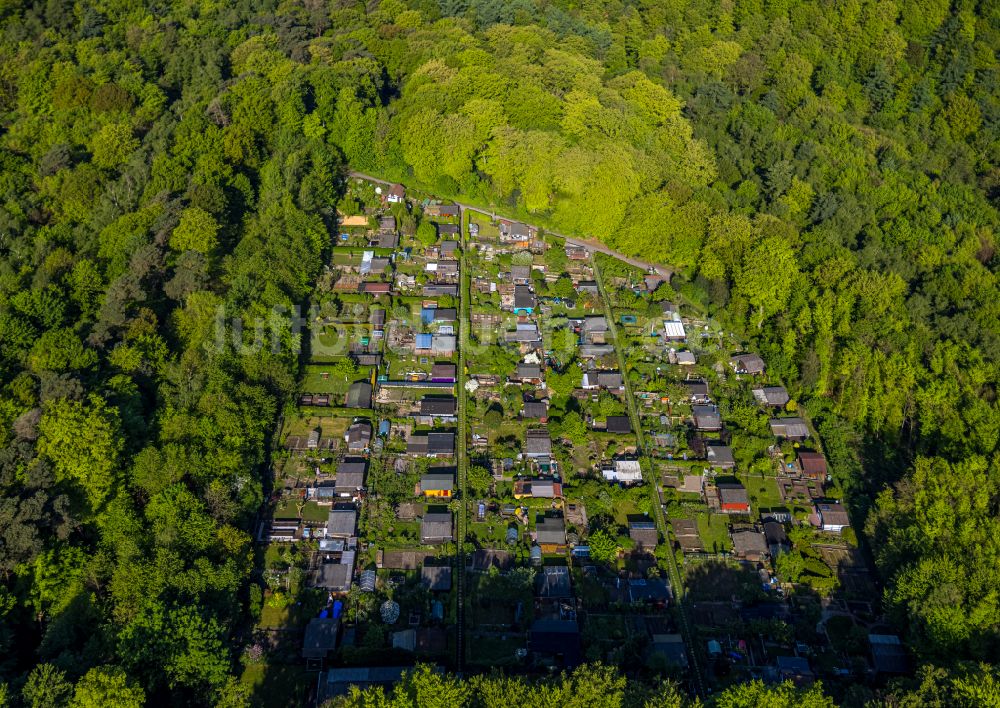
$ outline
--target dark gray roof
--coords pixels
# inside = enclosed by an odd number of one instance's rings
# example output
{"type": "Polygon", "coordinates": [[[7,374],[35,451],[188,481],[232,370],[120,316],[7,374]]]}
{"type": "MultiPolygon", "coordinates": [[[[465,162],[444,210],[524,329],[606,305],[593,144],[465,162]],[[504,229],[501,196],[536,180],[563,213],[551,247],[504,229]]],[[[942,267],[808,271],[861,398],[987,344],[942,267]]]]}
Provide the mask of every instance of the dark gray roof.
{"type": "Polygon", "coordinates": [[[355,473],[359,472],[363,474],[367,471],[367,460],[356,458],[346,458],[336,465],[336,472],[338,475],[344,473],[355,473]]]}
{"type": "Polygon", "coordinates": [[[599,386],[610,388],[617,388],[622,386],[622,374],[618,371],[597,371],[597,382],[599,386]]]}
{"type": "Polygon", "coordinates": [[[899,637],[894,635],[869,634],[868,638],[870,643],[874,667],[877,672],[889,674],[906,674],[910,668],[909,656],[899,637]]]}
{"type": "Polygon", "coordinates": [[[505,226],[508,234],[513,237],[527,238],[530,234],[530,230],[527,224],[520,222],[506,222],[505,226]]]}
{"type": "Polygon", "coordinates": [[[432,455],[447,454],[453,454],[455,449],[455,436],[453,432],[431,432],[424,434],[415,434],[410,437],[407,443],[407,452],[411,454],[428,454],[432,455]]]}
{"type": "Polygon", "coordinates": [[[363,468],[359,471],[344,471],[338,468],[335,483],[335,489],[338,491],[351,491],[360,489],[364,487],[365,477],[365,473],[363,468]]]}
{"type": "Polygon", "coordinates": [[[716,406],[712,405],[696,405],[692,407],[692,411],[696,427],[705,430],[718,430],[721,426],[721,417],[716,406]]]}
{"type": "Polygon", "coordinates": [[[355,685],[364,688],[372,684],[389,684],[399,682],[404,672],[412,670],[412,665],[399,667],[357,667],[329,669],[320,684],[320,700],[316,703],[322,703],[327,699],[347,694],[350,686],[355,685]]]}
{"type": "Polygon", "coordinates": [[[454,453],[455,449],[455,434],[452,432],[432,432],[428,434],[428,454],[447,454],[454,453]]]}
{"type": "Polygon", "coordinates": [[[531,364],[522,362],[517,365],[516,370],[516,377],[523,379],[533,379],[541,377],[541,367],[537,364],[531,364]]]}
{"type": "Polygon", "coordinates": [[[454,322],[457,318],[457,310],[454,308],[433,308],[433,320],[443,322],[454,322]]]}
{"type": "Polygon", "coordinates": [[[719,483],[717,488],[721,502],[725,504],[744,504],[748,503],[748,494],[746,488],[738,483],[719,483]]]}
{"type": "Polygon", "coordinates": [[[360,421],[353,424],[348,428],[347,435],[347,440],[349,448],[365,448],[370,441],[372,434],[372,427],[369,421],[360,421]]]}
{"type": "Polygon", "coordinates": [[[606,427],[607,432],[623,434],[632,432],[630,420],[628,416],[607,416],[606,427]]]}
{"type": "Polygon", "coordinates": [[[533,294],[528,286],[515,286],[514,308],[534,308],[536,303],[534,294],[533,294]]]}
{"type": "Polygon", "coordinates": [[[606,318],[603,315],[585,316],[582,325],[582,331],[585,333],[605,332],[608,330],[608,326],[606,318]]]}
{"type": "Polygon", "coordinates": [[[551,454],[552,446],[548,430],[537,430],[533,429],[526,432],[526,439],[525,450],[528,454],[535,455],[551,454]]]}
{"type": "Polygon", "coordinates": [[[522,417],[539,419],[547,416],[547,404],[542,401],[528,401],[523,404],[522,411],[522,417]]]}
{"type": "Polygon", "coordinates": [[[648,549],[653,548],[659,543],[659,535],[654,520],[643,520],[635,520],[629,522],[629,535],[632,540],[648,549]]]}
{"type": "Polygon", "coordinates": [[[428,283],[423,286],[422,292],[426,295],[447,295],[458,296],[458,284],[438,283],[428,283]]]}
{"type": "Polygon", "coordinates": [[[539,544],[554,544],[561,545],[566,543],[565,523],[563,518],[559,517],[543,517],[536,520],[536,537],[539,544]]]}
{"type": "Polygon", "coordinates": [[[776,521],[764,521],[763,528],[766,540],[768,544],[777,545],[787,544],[788,540],[787,534],[785,530],[784,525],[776,521]]]}
{"type": "Polygon", "coordinates": [[[775,406],[783,406],[789,402],[789,395],[786,389],[782,386],[766,386],[753,389],[753,396],[760,402],[766,405],[775,406]]]}
{"type": "Polygon", "coordinates": [[[653,636],[651,648],[651,653],[656,653],[663,656],[669,666],[684,668],[688,667],[688,662],[685,645],[681,634],[657,634],[653,636]]]}
{"type": "Polygon", "coordinates": [[[386,232],[378,234],[377,243],[378,248],[396,248],[398,245],[398,235],[394,232],[386,232]]]}
{"type": "Polygon", "coordinates": [[[353,570],[352,565],[339,563],[321,563],[313,573],[313,577],[312,586],[329,590],[346,592],[350,589],[353,570]]]}
{"type": "Polygon", "coordinates": [[[447,591],[451,589],[452,581],[452,568],[449,566],[425,566],[421,570],[421,581],[432,591],[447,591]]]}
{"type": "Polygon", "coordinates": [[[768,553],[768,546],[764,534],[759,531],[746,529],[732,532],[732,537],[735,553],[743,555],[752,554],[764,554],[768,553]]]}
{"type": "Polygon", "coordinates": [[[446,491],[454,489],[454,474],[450,472],[429,472],[422,476],[420,482],[420,487],[423,492],[430,491],[446,491]]]}
{"type": "Polygon", "coordinates": [[[688,390],[689,394],[693,397],[708,397],[710,394],[709,386],[707,382],[703,380],[695,380],[693,379],[684,381],[683,384],[688,390]]]}
{"type": "Polygon", "coordinates": [[[712,466],[722,468],[732,468],[735,464],[732,449],[724,445],[706,445],[706,456],[708,461],[712,466]]]}
{"type": "Polygon", "coordinates": [[[646,579],[640,578],[628,579],[628,590],[631,602],[635,603],[652,601],[653,602],[669,600],[670,594],[669,585],[665,579],[655,578],[646,579]]]}
{"type": "Polygon", "coordinates": [[[302,653],[303,658],[312,659],[325,659],[329,651],[336,649],[339,624],[339,618],[317,618],[310,619],[307,625],[303,642],[302,653]]]}
{"type": "Polygon", "coordinates": [[[448,397],[425,397],[420,400],[420,415],[444,415],[446,416],[454,415],[456,411],[456,399],[450,396],[448,397]]]}
{"type": "Polygon", "coordinates": [[[346,396],[345,405],[349,408],[371,408],[372,390],[371,384],[366,381],[352,383],[346,396]]]}
{"type": "Polygon", "coordinates": [[[694,365],[697,361],[694,353],[686,350],[677,351],[675,358],[678,365],[694,365]]]}
{"type": "Polygon", "coordinates": [[[797,676],[808,677],[813,675],[808,661],[805,657],[793,656],[778,656],[776,659],[778,669],[781,674],[787,676],[797,676]]]}
{"type": "Polygon", "coordinates": [[[580,664],[583,658],[580,646],[580,639],[579,626],[575,620],[546,619],[539,619],[532,624],[529,637],[529,647],[531,651],[543,654],[550,654],[562,657],[562,662],[565,666],[570,667],[580,664]]]}
{"type": "Polygon", "coordinates": [[[414,434],[409,437],[407,441],[407,453],[412,454],[426,454],[428,449],[428,439],[426,435],[414,434]]]}
{"type": "Polygon", "coordinates": [[[793,418],[776,418],[769,421],[770,426],[773,436],[785,438],[799,438],[804,439],[809,437],[809,432],[808,427],[803,419],[797,417],[793,418]]]}
{"type": "Polygon", "coordinates": [[[512,342],[525,342],[530,343],[540,341],[540,334],[536,325],[532,323],[525,325],[518,325],[516,330],[512,332],[508,331],[504,333],[505,341],[512,342]]]}
{"type": "Polygon", "coordinates": [[[817,503],[816,508],[822,521],[823,525],[846,526],[850,526],[850,519],[847,511],[845,507],[838,503],[817,503]]]}
{"type": "Polygon", "coordinates": [[[357,512],[352,509],[334,509],[329,512],[327,526],[327,535],[335,537],[349,537],[355,534],[356,526],[357,512]]]}
{"type": "Polygon", "coordinates": [[[536,498],[554,498],[561,496],[562,490],[561,483],[553,479],[545,478],[539,478],[537,479],[525,480],[523,483],[532,496],[536,498]]]}
{"type": "Polygon", "coordinates": [[[430,512],[425,514],[421,521],[421,539],[425,541],[434,541],[442,539],[452,540],[452,517],[450,512],[430,512]]]}

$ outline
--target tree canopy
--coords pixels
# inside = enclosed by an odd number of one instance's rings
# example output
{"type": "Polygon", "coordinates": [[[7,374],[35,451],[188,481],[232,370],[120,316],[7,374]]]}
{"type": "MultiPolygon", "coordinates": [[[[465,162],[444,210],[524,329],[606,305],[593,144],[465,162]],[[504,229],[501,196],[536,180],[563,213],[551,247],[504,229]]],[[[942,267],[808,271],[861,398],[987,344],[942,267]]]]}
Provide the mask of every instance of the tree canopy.
{"type": "MultiPolygon", "coordinates": [[[[295,392],[301,341],[291,313],[306,301],[326,261],[347,167],[471,202],[672,267],[676,292],[726,330],[741,332],[816,425],[834,475],[883,577],[886,605],[919,659],[945,665],[1000,656],[1000,549],[997,545],[1000,325],[998,24],[995,5],[934,0],[750,2],[416,0],[141,4],[12,0],[0,5],[0,609],[0,638],[24,649],[0,664],[0,686],[24,687],[24,700],[44,702],[46,681],[60,701],[83,705],[138,705],[148,697],[174,705],[209,705],[241,700],[231,681],[254,582],[248,529],[266,494],[269,445],[279,413],[295,392]],[[262,322],[275,346],[253,346],[255,322],[262,322]]],[[[573,366],[546,375],[554,391],[552,431],[576,443],[587,435],[584,419],[564,406],[578,376],[573,366]]],[[[940,689],[969,702],[996,677],[988,666],[940,689]]],[[[751,684],[732,693],[730,706],[777,690],[751,684]]],[[[423,700],[435,680],[423,675],[398,700],[423,700]]],[[[450,679],[441,694],[459,702],[479,689],[450,679]]],[[[621,679],[600,674],[605,698],[614,700],[621,679]]],[[[407,225],[429,240],[431,224],[407,214],[407,225]]],[[[566,280],[556,280],[552,292],[570,294],[566,280]]]]}

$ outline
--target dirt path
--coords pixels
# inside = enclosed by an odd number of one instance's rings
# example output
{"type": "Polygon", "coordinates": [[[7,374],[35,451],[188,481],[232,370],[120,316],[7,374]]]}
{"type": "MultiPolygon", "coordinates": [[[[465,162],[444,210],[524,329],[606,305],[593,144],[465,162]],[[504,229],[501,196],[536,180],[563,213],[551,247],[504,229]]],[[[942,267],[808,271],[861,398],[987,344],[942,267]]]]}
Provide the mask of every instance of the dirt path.
{"type": "MultiPolygon", "coordinates": [[[[553,230],[532,224],[527,224],[532,227],[543,229],[547,232],[566,240],[569,244],[584,247],[591,253],[598,252],[611,256],[647,272],[656,274],[668,281],[673,271],[664,265],[652,263],[623,254],[610,248],[598,240],[569,236],[553,230]]],[[[501,218],[520,221],[493,211],[455,200],[451,200],[463,210],[472,211],[489,217],[493,219],[501,218]]],[[[363,179],[380,184],[390,185],[395,183],[374,176],[354,171],[348,171],[351,177],[363,179]]]]}

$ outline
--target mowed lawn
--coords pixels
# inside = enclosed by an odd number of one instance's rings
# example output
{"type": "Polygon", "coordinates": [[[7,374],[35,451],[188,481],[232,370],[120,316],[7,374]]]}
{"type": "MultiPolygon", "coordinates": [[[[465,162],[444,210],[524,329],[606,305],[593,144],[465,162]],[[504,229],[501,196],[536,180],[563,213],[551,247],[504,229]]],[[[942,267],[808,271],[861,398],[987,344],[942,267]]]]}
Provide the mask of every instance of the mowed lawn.
{"type": "Polygon", "coordinates": [[[434,363],[452,361],[449,357],[436,357],[432,355],[418,355],[407,352],[393,352],[387,356],[388,370],[390,379],[398,380],[404,378],[408,375],[421,373],[430,374],[434,363]]]}
{"type": "Polygon", "coordinates": [[[741,478],[748,491],[748,495],[752,502],[756,505],[757,509],[778,507],[784,504],[777,486],[776,480],[772,477],[760,477],[755,475],[741,478]]]}
{"type": "Polygon", "coordinates": [[[469,222],[477,224],[479,229],[479,238],[488,239],[495,239],[499,238],[499,228],[491,223],[489,217],[472,211],[465,211],[469,218],[469,222]]]}
{"type": "MultiPolygon", "coordinates": [[[[298,418],[286,418],[285,423],[285,435],[308,436],[313,429],[320,428],[321,436],[341,439],[352,421],[349,417],[333,416],[332,411],[330,416],[309,415],[298,418]]],[[[317,412],[323,409],[310,409],[317,412]]]]}
{"type": "Polygon", "coordinates": [[[327,394],[337,397],[330,404],[342,404],[341,396],[345,395],[351,384],[356,380],[360,380],[366,377],[368,371],[362,370],[352,377],[345,377],[336,373],[334,367],[314,364],[310,364],[305,367],[302,385],[302,392],[317,394],[327,394]]]}
{"type": "MultiPolygon", "coordinates": [[[[505,544],[508,525],[507,523],[494,523],[471,521],[468,525],[468,531],[472,535],[483,545],[488,546],[494,546],[503,548],[505,544]]],[[[470,518],[475,518],[475,510],[470,511],[470,518]]],[[[518,527],[519,534],[522,529],[518,527]]]]}
{"type": "Polygon", "coordinates": [[[367,324],[344,324],[342,325],[327,325],[321,328],[312,330],[311,349],[313,360],[317,362],[328,362],[350,355],[352,344],[363,345],[366,338],[371,339],[371,327],[367,324]]]}
{"type": "MultiPolygon", "coordinates": [[[[628,527],[628,517],[631,515],[637,515],[640,513],[634,501],[630,499],[622,499],[616,501],[614,505],[614,513],[615,521],[621,526],[628,527]]],[[[642,487],[643,491],[647,491],[648,487],[642,487]]]]}
{"type": "Polygon", "coordinates": [[[728,529],[728,517],[723,514],[713,514],[707,510],[703,512],[699,512],[696,517],[699,534],[706,551],[711,552],[722,552],[731,550],[732,544],[728,529]]]}
{"type": "Polygon", "coordinates": [[[321,522],[326,521],[329,517],[332,505],[321,505],[314,501],[306,501],[302,508],[302,520],[308,522],[321,522]]]}

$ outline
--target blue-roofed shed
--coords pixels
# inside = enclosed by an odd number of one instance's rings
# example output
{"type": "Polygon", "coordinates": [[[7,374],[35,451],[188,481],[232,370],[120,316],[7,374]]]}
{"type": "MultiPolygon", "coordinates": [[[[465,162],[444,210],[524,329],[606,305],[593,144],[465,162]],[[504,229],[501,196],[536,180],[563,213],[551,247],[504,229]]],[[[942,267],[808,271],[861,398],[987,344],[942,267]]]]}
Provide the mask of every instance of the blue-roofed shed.
{"type": "Polygon", "coordinates": [[[422,350],[430,350],[433,342],[433,335],[429,333],[421,333],[416,335],[415,340],[415,349],[422,350]]]}

